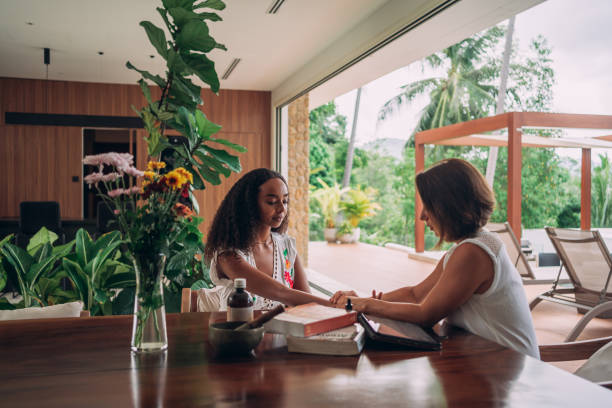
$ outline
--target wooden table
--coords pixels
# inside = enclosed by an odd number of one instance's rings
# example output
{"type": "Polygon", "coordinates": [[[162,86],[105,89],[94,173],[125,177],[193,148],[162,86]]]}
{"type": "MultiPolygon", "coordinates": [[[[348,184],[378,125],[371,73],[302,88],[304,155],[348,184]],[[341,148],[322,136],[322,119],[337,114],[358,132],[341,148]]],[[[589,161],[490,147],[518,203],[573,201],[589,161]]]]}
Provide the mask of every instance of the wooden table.
{"type": "Polygon", "coordinates": [[[134,354],[130,353],[131,316],[121,316],[0,322],[0,407],[63,407],[248,406],[284,407],[463,406],[515,406],[519,407],[564,406],[612,407],[612,392],[554,367],[465,332],[452,333],[440,352],[415,352],[366,349],[360,356],[344,357],[288,354],[283,336],[266,334],[254,357],[230,360],[214,357],[207,341],[207,326],[214,317],[207,313],[168,314],[169,349],[159,354],[134,354]]]}

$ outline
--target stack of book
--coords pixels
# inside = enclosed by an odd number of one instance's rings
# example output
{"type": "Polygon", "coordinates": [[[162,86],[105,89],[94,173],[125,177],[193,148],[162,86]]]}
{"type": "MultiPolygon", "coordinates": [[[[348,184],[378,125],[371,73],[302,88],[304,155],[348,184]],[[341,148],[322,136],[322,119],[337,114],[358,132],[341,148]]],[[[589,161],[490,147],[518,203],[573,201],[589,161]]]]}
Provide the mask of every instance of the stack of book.
{"type": "Polygon", "coordinates": [[[363,327],[357,323],[357,316],[356,312],[309,303],[288,309],[271,320],[264,325],[266,332],[285,334],[287,338],[288,352],[335,355],[355,355],[360,353],[365,343],[365,335],[363,327]]]}

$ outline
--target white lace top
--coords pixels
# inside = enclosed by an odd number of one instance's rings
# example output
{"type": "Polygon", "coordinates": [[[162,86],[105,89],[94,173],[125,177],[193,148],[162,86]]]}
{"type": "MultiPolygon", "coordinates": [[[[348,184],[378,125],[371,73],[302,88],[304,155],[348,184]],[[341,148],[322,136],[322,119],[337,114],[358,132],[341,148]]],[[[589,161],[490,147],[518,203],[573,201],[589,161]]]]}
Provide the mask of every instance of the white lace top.
{"type": "MultiPolygon", "coordinates": [[[[284,234],[273,233],[272,234],[274,259],[273,278],[288,287],[293,287],[294,275],[295,277],[294,265],[297,253],[295,239],[284,234]]],[[[214,254],[209,271],[211,280],[216,286],[213,290],[207,293],[203,291],[203,296],[208,296],[209,299],[200,299],[198,310],[205,311],[215,310],[215,305],[218,301],[218,307],[216,310],[227,310],[227,299],[233,288],[233,282],[225,276],[221,277],[216,264],[217,258],[219,254],[214,254]],[[214,305],[210,305],[212,292],[215,298],[214,305]],[[201,304],[208,301],[208,304],[204,305],[201,304]]],[[[271,309],[280,303],[279,302],[254,295],[254,309],[271,309]]],[[[245,252],[246,251],[235,250],[236,253],[252,266],[256,267],[255,260],[251,251],[245,252]]]]}
{"type": "Polygon", "coordinates": [[[469,300],[446,318],[449,322],[473,333],[533,357],[539,358],[539,351],[532,319],[525,293],[519,273],[511,262],[502,241],[494,234],[485,230],[480,230],[474,238],[464,240],[452,247],[445,256],[443,264],[444,268],[457,247],[465,243],[471,243],[480,247],[492,258],[494,266],[494,277],[490,288],[482,294],[473,294],[469,300]]]}

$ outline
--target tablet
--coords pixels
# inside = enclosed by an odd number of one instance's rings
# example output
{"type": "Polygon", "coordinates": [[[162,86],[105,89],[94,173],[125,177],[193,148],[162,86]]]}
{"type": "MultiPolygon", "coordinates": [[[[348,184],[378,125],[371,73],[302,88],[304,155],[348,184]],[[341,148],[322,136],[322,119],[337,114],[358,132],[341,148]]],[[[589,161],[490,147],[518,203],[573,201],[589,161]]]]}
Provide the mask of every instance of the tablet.
{"type": "Polygon", "coordinates": [[[389,343],[415,349],[436,350],[441,349],[441,343],[439,337],[431,330],[412,323],[405,322],[367,315],[360,313],[357,319],[364,328],[369,339],[379,342],[389,343]]]}

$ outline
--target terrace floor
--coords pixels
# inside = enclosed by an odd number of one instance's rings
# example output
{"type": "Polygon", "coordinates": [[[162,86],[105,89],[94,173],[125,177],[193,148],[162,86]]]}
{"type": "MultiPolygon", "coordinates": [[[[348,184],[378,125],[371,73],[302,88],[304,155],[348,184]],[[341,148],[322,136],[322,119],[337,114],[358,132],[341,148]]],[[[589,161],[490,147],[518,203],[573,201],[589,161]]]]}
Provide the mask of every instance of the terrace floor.
{"type": "MultiPolygon", "coordinates": [[[[369,295],[372,289],[387,291],[403,286],[416,284],[426,277],[434,268],[433,264],[408,258],[408,253],[396,250],[362,243],[350,244],[329,244],[325,242],[310,242],[308,273],[309,280],[331,290],[346,289],[354,289],[361,295],[369,295]]],[[[561,343],[582,316],[572,308],[558,304],[544,301],[534,308],[532,315],[539,344],[561,343]]],[[[609,336],[612,335],[612,319],[592,319],[577,340],[609,336]]],[[[524,285],[528,301],[551,288],[550,284],[544,285],[524,285]]],[[[555,363],[555,365],[570,371],[581,364],[581,362],[555,363]]]]}

